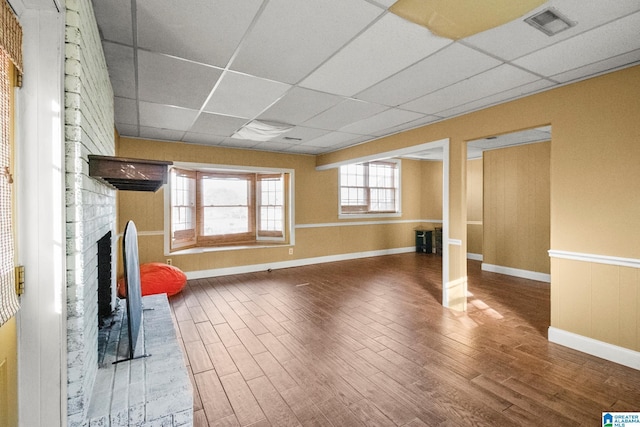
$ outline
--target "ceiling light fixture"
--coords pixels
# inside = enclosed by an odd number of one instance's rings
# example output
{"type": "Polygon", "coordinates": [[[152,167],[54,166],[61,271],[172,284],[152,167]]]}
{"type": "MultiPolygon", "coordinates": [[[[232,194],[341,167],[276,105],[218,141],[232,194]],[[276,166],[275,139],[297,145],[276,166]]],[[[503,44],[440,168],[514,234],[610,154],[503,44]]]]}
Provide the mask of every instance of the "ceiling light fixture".
{"type": "Polygon", "coordinates": [[[393,13],[407,20],[427,28],[436,35],[454,40],[461,39],[507,23],[523,16],[543,4],[546,0],[457,0],[398,0],[388,9],[393,13]]]}
{"type": "Polygon", "coordinates": [[[525,22],[549,36],[552,36],[560,32],[570,28],[576,25],[576,22],[571,21],[556,10],[552,8],[548,8],[525,19],[525,22]]]}
{"type": "Polygon", "coordinates": [[[293,128],[293,125],[279,124],[271,124],[254,120],[246,124],[232,135],[231,138],[264,142],[275,138],[287,132],[293,128]]]}

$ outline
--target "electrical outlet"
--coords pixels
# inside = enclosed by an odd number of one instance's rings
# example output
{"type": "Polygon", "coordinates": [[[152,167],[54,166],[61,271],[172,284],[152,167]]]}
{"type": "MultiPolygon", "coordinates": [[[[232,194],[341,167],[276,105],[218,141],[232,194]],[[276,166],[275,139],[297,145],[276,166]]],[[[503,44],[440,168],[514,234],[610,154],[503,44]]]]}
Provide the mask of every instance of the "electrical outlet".
{"type": "Polygon", "coordinates": [[[293,248],[289,248],[289,255],[293,255],[293,248]]]}
{"type": "Polygon", "coordinates": [[[168,265],[172,265],[172,259],[166,259],[166,264],[168,265]]]}

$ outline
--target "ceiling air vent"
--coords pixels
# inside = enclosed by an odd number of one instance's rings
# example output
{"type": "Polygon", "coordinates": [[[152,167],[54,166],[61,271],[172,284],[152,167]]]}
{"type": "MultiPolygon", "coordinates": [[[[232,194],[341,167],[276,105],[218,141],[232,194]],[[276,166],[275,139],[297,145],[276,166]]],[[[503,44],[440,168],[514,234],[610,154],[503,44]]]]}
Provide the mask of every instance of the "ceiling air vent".
{"type": "Polygon", "coordinates": [[[530,17],[525,19],[528,24],[550,36],[552,36],[576,25],[576,22],[571,21],[553,8],[548,8],[530,17]]]}

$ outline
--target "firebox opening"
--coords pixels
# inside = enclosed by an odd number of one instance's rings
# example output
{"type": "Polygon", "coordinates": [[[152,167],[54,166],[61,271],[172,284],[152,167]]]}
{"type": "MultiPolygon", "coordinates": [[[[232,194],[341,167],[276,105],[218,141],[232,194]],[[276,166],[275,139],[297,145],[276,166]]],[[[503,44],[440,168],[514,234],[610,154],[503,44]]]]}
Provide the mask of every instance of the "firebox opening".
{"type": "Polygon", "coordinates": [[[110,231],[97,241],[98,263],[97,269],[98,271],[98,326],[101,328],[109,324],[108,320],[111,316],[114,310],[112,282],[112,233],[110,231]]]}

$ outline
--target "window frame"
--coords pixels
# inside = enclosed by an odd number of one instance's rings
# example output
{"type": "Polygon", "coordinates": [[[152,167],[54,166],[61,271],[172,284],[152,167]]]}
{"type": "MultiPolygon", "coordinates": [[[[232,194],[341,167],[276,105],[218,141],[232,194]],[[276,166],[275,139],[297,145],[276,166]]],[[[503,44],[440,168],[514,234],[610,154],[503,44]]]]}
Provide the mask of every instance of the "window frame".
{"type": "MultiPolygon", "coordinates": [[[[342,165],[338,168],[338,207],[339,219],[365,218],[382,217],[400,217],[402,213],[401,209],[402,205],[401,201],[402,183],[401,159],[386,159],[382,160],[376,160],[346,164],[342,165]],[[395,198],[394,202],[395,208],[393,211],[371,211],[371,199],[370,194],[373,187],[370,186],[369,171],[368,165],[377,163],[382,164],[386,163],[395,165],[394,181],[397,183],[395,187],[390,187],[395,189],[395,198]],[[358,209],[357,207],[353,209],[346,208],[342,204],[342,196],[343,182],[342,166],[366,165],[366,173],[364,179],[364,187],[366,192],[367,204],[367,210],[358,209]]],[[[361,207],[366,205],[357,205],[361,207]]]]}
{"type": "MultiPolygon", "coordinates": [[[[195,234],[198,241],[194,244],[177,246],[172,240],[172,181],[164,186],[164,204],[165,210],[164,231],[164,249],[165,255],[195,253],[211,251],[227,250],[288,245],[295,245],[294,208],[294,170],[285,168],[247,167],[174,161],[170,171],[170,176],[175,169],[191,171],[204,174],[239,175],[254,175],[253,190],[256,195],[258,177],[263,176],[271,177],[277,175],[282,176],[283,182],[282,221],[282,233],[264,232],[259,230],[260,204],[257,196],[253,197],[254,202],[250,210],[255,228],[255,238],[237,240],[224,238],[220,239],[201,237],[200,232],[201,224],[197,224],[195,234]]],[[[200,210],[200,203],[199,184],[196,182],[196,212],[200,210]]],[[[196,222],[201,221],[197,218],[202,214],[196,213],[196,222]]]]}

